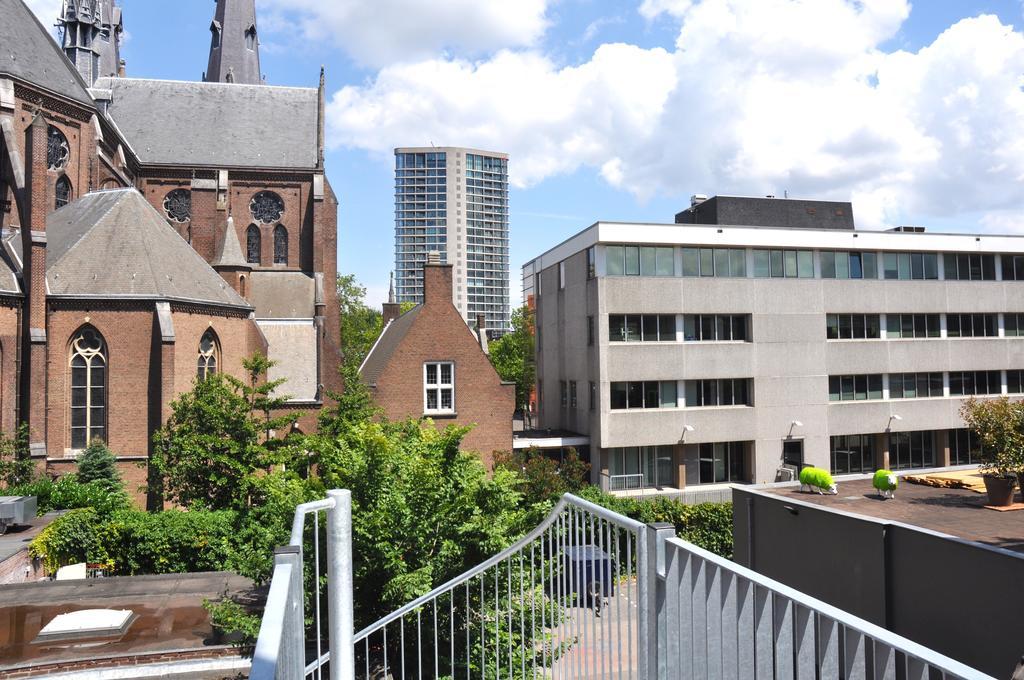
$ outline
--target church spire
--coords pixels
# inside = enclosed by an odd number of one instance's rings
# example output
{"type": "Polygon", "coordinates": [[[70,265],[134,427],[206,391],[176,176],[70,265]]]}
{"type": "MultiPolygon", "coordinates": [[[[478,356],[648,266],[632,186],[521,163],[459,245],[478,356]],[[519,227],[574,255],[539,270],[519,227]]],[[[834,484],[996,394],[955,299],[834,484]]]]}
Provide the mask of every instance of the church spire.
{"type": "Polygon", "coordinates": [[[256,25],[255,0],[217,0],[214,19],[210,27],[211,33],[211,44],[208,68],[204,76],[204,82],[231,82],[241,84],[262,84],[258,47],[259,43],[256,25]]]}
{"type": "Polygon", "coordinates": [[[123,31],[121,8],[116,6],[115,0],[63,0],[62,7],[57,23],[60,28],[61,45],[67,57],[75,66],[89,87],[100,77],[115,76],[121,72],[120,47],[123,31]]]}

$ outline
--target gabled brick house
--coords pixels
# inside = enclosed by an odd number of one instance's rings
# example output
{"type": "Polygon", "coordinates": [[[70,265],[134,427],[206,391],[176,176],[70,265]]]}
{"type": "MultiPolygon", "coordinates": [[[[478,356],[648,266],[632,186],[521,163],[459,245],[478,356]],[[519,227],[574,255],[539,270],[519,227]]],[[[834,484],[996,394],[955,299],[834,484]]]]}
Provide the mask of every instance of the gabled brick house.
{"type": "Polygon", "coordinates": [[[463,449],[478,452],[490,470],[493,452],[512,450],[512,418],[515,406],[514,384],[501,381],[486,352],[486,330],[480,318],[477,330],[470,329],[452,302],[452,265],[440,264],[437,253],[431,253],[424,270],[424,302],[399,316],[399,305],[392,300],[384,306],[384,330],[360,367],[360,377],[369,388],[375,402],[390,420],[430,417],[439,428],[452,424],[474,426],[463,442],[463,449]]]}

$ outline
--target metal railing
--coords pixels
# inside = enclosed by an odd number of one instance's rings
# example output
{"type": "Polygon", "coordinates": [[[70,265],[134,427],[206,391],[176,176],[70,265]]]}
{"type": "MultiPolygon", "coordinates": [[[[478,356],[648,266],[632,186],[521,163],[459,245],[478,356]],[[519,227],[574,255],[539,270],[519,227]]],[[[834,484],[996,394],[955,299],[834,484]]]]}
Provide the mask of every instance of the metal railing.
{"type": "Polygon", "coordinates": [[[658,676],[661,680],[681,680],[694,678],[754,678],[834,680],[856,678],[924,680],[954,678],[994,680],[983,673],[698,547],[674,537],[666,537],[659,541],[659,633],[658,676]]]}
{"type": "Polygon", "coordinates": [[[359,631],[352,634],[351,528],[349,492],[331,491],[327,499],[298,507],[290,545],[275,554],[275,568],[250,677],[256,679],[318,677],[328,667],[331,680],[522,678],[636,678],[640,680],[687,680],[691,678],[725,678],[918,680],[955,678],[993,680],[980,672],[675,537],[672,525],[645,525],[570,494],[563,496],[539,526],[507,549],[359,631]],[[313,515],[312,542],[315,609],[311,639],[303,640],[302,543],[308,516],[313,515]],[[326,511],[328,650],[321,640],[320,513],[326,511]]]}
{"type": "Polygon", "coordinates": [[[608,491],[639,491],[646,487],[646,477],[643,473],[632,474],[608,475],[608,491]]]}
{"type": "Polygon", "coordinates": [[[298,505],[295,512],[289,544],[275,552],[275,562],[263,618],[256,644],[249,676],[251,680],[292,680],[312,676],[320,680],[326,666],[331,680],[351,678],[351,644],[353,625],[351,522],[351,493],[346,490],[331,490],[326,499],[298,505]],[[304,572],[308,566],[312,567],[312,641],[306,642],[304,572]],[[322,606],[325,597],[321,567],[321,533],[324,533],[327,586],[326,596],[328,615],[324,621],[322,606]],[[303,551],[310,517],[312,521],[311,533],[312,565],[303,560],[303,551]],[[327,647],[342,650],[336,664],[330,665],[323,639],[325,627],[328,635],[327,647]],[[315,651],[312,663],[306,664],[308,647],[315,651]]]}

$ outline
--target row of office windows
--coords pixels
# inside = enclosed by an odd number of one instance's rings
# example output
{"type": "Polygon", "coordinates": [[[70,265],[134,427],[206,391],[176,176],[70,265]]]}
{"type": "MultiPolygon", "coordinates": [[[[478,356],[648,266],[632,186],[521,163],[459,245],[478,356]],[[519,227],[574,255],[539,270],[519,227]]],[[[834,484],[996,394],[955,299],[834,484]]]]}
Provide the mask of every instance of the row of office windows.
{"type": "MultiPolygon", "coordinates": [[[[946,396],[946,375],[942,372],[888,374],[888,399],[911,399],[941,397],[946,396]]],[[[879,400],[885,398],[883,374],[859,374],[855,375],[829,375],[829,401],[850,401],[879,400]]],[[[1003,394],[1002,371],[952,371],[948,373],[948,395],[958,397],[996,395],[1003,394]]],[[[1006,375],[1006,394],[1024,394],[1024,370],[1007,370],[1006,375]]]]}
{"type": "MultiPolygon", "coordinates": [[[[675,341],[679,339],[677,319],[676,315],[631,315],[613,314],[608,316],[609,322],[609,342],[658,342],[675,341]]],[[[749,341],[749,315],[682,315],[683,340],[688,342],[697,341],[749,341]]]]}
{"type": "MultiPolygon", "coordinates": [[[[940,257],[945,280],[982,281],[997,281],[997,257],[1002,261],[1002,280],[1024,280],[1024,255],[910,252],[838,251],[819,251],[820,278],[836,279],[939,280],[940,257]]],[[[675,262],[675,246],[606,245],[605,249],[607,276],[663,276],[744,278],[748,276],[747,248],[706,248],[682,247],[680,268],[678,272],[675,262]]],[[[751,252],[752,276],[756,278],[815,278],[814,250],[752,248],[751,252]]],[[[588,276],[593,277],[595,255],[592,247],[588,252],[588,276]]]]}
{"type": "Polygon", "coordinates": [[[610,387],[610,409],[615,410],[673,408],[684,407],[753,406],[752,379],[748,378],[728,379],[707,379],[683,381],[683,403],[679,399],[679,381],[631,381],[611,382],[610,387]]]}
{"type": "MultiPolygon", "coordinates": [[[[942,314],[826,314],[826,336],[828,340],[845,339],[879,339],[883,337],[890,339],[942,338],[942,314]]],[[[999,315],[995,313],[975,313],[961,314],[951,313],[946,315],[946,338],[978,337],[999,337],[999,315]]],[[[1024,336],[1024,314],[1006,313],[1004,317],[1004,335],[1010,337],[1024,336]]]]}
{"type": "MultiPolygon", "coordinates": [[[[644,447],[621,447],[608,449],[606,455],[609,473],[609,489],[615,491],[674,485],[678,483],[674,463],[674,446],[648,446],[644,447]]],[[[745,481],[746,442],[717,442],[700,444],[697,449],[698,484],[728,483],[745,481]]]]}
{"type": "MultiPolygon", "coordinates": [[[[881,462],[876,456],[876,446],[880,436],[874,434],[837,435],[830,437],[831,471],[836,474],[871,473],[880,467],[881,462]]],[[[894,432],[883,436],[890,445],[890,468],[898,470],[936,466],[937,433],[933,431],[912,431],[908,432],[894,432]]],[[[949,465],[965,465],[980,463],[983,452],[983,446],[977,434],[967,428],[948,430],[949,465]]]]}

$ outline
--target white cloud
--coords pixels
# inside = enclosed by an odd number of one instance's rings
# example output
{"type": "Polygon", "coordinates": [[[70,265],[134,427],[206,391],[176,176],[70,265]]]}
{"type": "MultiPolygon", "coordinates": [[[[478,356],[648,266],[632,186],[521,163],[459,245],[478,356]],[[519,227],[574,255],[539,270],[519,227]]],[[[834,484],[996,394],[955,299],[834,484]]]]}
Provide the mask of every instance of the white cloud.
{"type": "Polygon", "coordinates": [[[276,29],[291,29],[297,22],[305,39],[318,42],[330,42],[343,49],[359,62],[374,66],[431,57],[445,51],[473,55],[493,53],[503,48],[531,46],[542,36],[547,26],[546,12],[548,0],[435,0],[413,2],[402,0],[265,0],[261,6],[266,25],[276,29]]]}
{"type": "Polygon", "coordinates": [[[438,57],[383,68],[371,82],[339,90],[329,106],[330,143],[387,154],[395,146],[427,143],[481,146],[509,152],[513,183],[523,187],[587,165],[611,184],[643,198],[655,193],[768,193],[853,199],[859,225],[876,228],[908,214],[919,216],[1008,211],[1024,203],[1024,36],[990,15],[959,21],[918,52],[883,52],[880,46],[896,34],[911,9],[907,0],[645,0],[640,9],[649,18],[666,15],[681,26],[674,52],[620,44],[603,45],[581,66],[561,67],[535,50],[505,50],[479,63],[438,57]]]}
{"type": "Polygon", "coordinates": [[[49,29],[53,26],[59,16],[62,5],[62,0],[26,0],[26,4],[37,16],[43,25],[49,29]]]}

